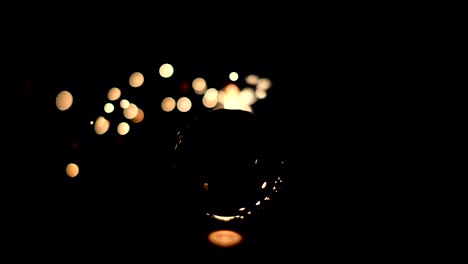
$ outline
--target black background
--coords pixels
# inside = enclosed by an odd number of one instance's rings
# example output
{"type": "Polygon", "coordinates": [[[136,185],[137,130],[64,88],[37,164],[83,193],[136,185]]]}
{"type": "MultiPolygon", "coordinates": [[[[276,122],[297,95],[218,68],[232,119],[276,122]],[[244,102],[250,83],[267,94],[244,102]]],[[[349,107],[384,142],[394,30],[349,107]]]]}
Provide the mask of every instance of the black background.
{"type": "Polygon", "coordinates": [[[225,34],[204,24],[155,34],[148,25],[135,31],[125,27],[74,27],[56,30],[47,23],[35,26],[31,23],[11,47],[13,59],[6,61],[12,74],[6,84],[15,88],[14,115],[10,118],[13,132],[8,138],[8,171],[4,177],[5,231],[9,247],[22,253],[15,256],[22,257],[31,254],[68,260],[146,259],[152,261],[164,258],[201,260],[239,257],[264,259],[349,260],[398,259],[406,253],[419,252],[424,224],[417,215],[425,201],[414,192],[417,181],[412,170],[401,170],[414,159],[416,145],[406,145],[414,136],[406,127],[414,120],[404,112],[410,96],[401,84],[409,64],[402,65],[400,52],[407,48],[398,41],[378,32],[387,28],[383,25],[362,27],[361,23],[346,24],[346,20],[320,20],[319,26],[308,27],[309,23],[293,20],[288,25],[270,17],[271,22],[247,24],[233,28],[250,34],[225,34]],[[237,250],[223,251],[209,246],[203,237],[208,227],[194,213],[193,204],[184,192],[172,186],[183,181],[171,169],[171,152],[177,130],[193,117],[193,113],[164,115],[159,108],[159,99],[152,105],[150,99],[166,96],[162,91],[153,91],[142,97],[147,113],[138,138],[116,144],[96,145],[86,128],[89,117],[102,105],[94,96],[99,88],[125,82],[130,72],[155,70],[163,62],[171,62],[184,70],[175,76],[175,83],[190,80],[197,70],[216,77],[235,68],[244,73],[254,72],[271,77],[274,84],[268,99],[257,106],[256,114],[271,134],[266,135],[277,155],[286,161],[285,187],[271,207],[252,221],[246,228],[246,243],[237,250]],[[66,116],[54,107],[55,95],[64,88],[75,89],[76,95],[87,102],[66,116]],[[65,176],[64,166],[70,158],[80,159],[83,172],[75,180],[65,176]],[[118,153],[123,149],[139,153],[132,163],[123,163],[118,153]],[[102,167],[101,154],[112,155],[104,162],[119,166],[102,167]],[[125,37],[130,36],[144,36],[133,41],[125,37]],[[69,148],[72,143],[77,143],[78,151],[69,148]],[[263,41],[254,36],[266,36],[263,41]]]}

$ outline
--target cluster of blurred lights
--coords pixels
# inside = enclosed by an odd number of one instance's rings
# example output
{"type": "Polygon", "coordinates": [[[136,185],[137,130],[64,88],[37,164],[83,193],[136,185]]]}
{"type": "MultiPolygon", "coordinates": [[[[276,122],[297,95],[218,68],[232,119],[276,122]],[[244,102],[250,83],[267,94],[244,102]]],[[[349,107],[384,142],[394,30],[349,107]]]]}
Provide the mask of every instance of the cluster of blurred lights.
{"type": "MultiPolygon", "coordinates": [[[[268,90],[272,87],[271,79],[254,74],[249,74],[241,77],[237,72],[233,71],[228,74],[228,81],[221,87],[209,85],[209,81],[201,76],[195,78],[190,82],[195,96],[191,99],[188,93],[177,97],[166,96],[161,100],[160,105],[162,111],[168,113],[176,110],[182,113],[189,112],[192,108],[193,104],[192,100],[201,99],[202,106],[208,109],[238,109],[253,112],[253,105],[259,100],[266,99],[268,90]]],[[[96,135],[105,135],[112,127],[114,122],[110,115],[120,110],[124,121],[117,121],[115,127],[117,134],[123,137],[129,133],[133,124],[141,123],[145,117],[145,113],[140,105],[123,97],[125,91],[118,87],[111,87],[107,92],[106,101],[103,106],[103,113],[96,116],[93,120],[89,121],[96,135]]],[[[206,212],[207,216],[215,221],[228,222],[235,220],[244,220],[268,203],[273,193],[278,192],[282,185],[282,180],[280,176],[271,181],[264,181],[259,187],[261,196],[256,198],[252,203],[234,210],[233,215],[219,215],[212,212],[206,212]]],[[[239,233],[232,230],[217,230],[208,234],[207,239],[214,245],[225,248],[237,245],[243,240],[243,236],[239,233]]],[[[74,98],[71,92],[66,89],[58,93],[56,97],[56,106],[59,111],[64,112],[70,109],[74,103],[74,98]]],[[[131,73],[127,81],[130,89],[142,87],[145,83],[145,75],[139,71],[131,73]]],[[[167,62],[159,66],[159,77],[166,79],[173,77],[175,67],[167,62]]],[[[71,162],[66,165],[65,171],[68,177],[73,178],[78,176],[80,169],[76,162],[71,162]]],[[[208,193],[208,182],[202,186],[208,193]]],[[[168,87],[175,90],[179,87],[168,87]]],[[[121,117],[115,120],[122,120],[121,117]]]]}
{"type": "MultiPolygon", "coordinates": [[[[208,81],[203,77],[197,77],[192,80],[191,85],[194,93],[199,96],[204,107],[208,109],[217,109],[221,108],[230,109],[238,109],[253,112],[252,106],[259,100],[265,99],[267,95],[267,91],[272,87],[271,79],[254,74],[248,74],[241,80],[238,73],[233,71],[227,76],[230,82],[222,87],[217,87],[209,86],[208,81]],[[241,83],[245,86],[240,87],[241,83]],[[239,80],[245,81],[240,83],[239,80]]],[[[132,102],[122,97],[123,93],[122,89],[118,87],[112,87],[107,92],[107,101],[103,107],[104,113],[89,122],[93,127],[95,134],[100,135],[106,134],[111,128],[111,118],[105,115],[113,113],[119,106],[126,121],[120,121],[116,124],[115,128],[118,134],[122,136],[127,135],[131,129],[131,123],[135,124],[140,123],[144,120],[145,115],[143,110],[136,102],[132,102]]],[[[182,113],[189,112],[192,108],[192,100],[187,96],[174,97],[168,96],[162,99],[160,105],[163,112],[170,112],[177,110],[182,113]]],[[[56,97],[56,106],[58,110],[64,112],[70,109],[74,103],[74,99],[72,93],[66,89],[58,93],[56,97]]],[[[137,88],[142,87],[145,83],[145,75],[141,72],[133,72],[128,79],[129,88],[137,88]]],[[[165,63],[159,67],[159,77],[166,79],[173,77],[174,71],[173,64],[165,63]]],[[[66,168],[66,172],[69,177],[77,177],[79,169],[77,163],[69,163],[66,168]]]]}
{"type": "MultiPolygon", "coordinates": [[[[228,79],[232,82],[220,88],[213,87],[209,87],[205,78],[201,77],[195,78],[192,82],[193,91],[198,95],[202,95],[202,102],[205,108],[216,109],[222,108],[229,109],[239,109],[251,112],[253,112],[252,105],[261,99],[265,99],[267,95],[267,91],[271,88],[272,84],[270,78],[262,78],[255,74],[250,74],[244,78],[247,86],[240,88],[236,83],[240,77],[237,72],[231,72],[228,79]]],[[[165,97],[161,103],[161,108],[166,112],[170,112],[176,109],[182,112],[187,112],[191,109],[192,103],[188,97],[181,97],[177,99],[170,97],[165,97]]]]}

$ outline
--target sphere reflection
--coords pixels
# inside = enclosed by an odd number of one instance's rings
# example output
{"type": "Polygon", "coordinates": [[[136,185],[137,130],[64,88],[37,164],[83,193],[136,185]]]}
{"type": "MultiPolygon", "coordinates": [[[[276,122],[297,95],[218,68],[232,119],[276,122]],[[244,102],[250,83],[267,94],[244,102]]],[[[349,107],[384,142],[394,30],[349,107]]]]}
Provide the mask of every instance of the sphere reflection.
{"type": "Polygon", "coordinates": [[[225,222],[249,217],[269,203],[273,195],[281,189],[282,177],[279,164],[268,159],[263,147],[265,143],[255,115],[251,112],[240,110],[216,109],[198,116],[189,122],[187,126],[178,133],[177,143],[175,147],[176,159],[176,167],[191,181],[194,200],[202,210],[204,214],[214,219],[225,222]]]}

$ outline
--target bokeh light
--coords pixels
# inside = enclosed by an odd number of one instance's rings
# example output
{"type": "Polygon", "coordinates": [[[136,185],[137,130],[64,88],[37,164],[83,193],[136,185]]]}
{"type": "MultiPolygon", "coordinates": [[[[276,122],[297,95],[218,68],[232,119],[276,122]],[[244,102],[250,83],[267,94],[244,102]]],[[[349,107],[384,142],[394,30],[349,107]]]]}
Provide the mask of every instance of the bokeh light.
{"type": "Polygon", "coordinates": [[[246,83],[252,86],[256,86],[258,82],[259,78],[260,79],[258,75],[254,74],[249,74],[245,79],[246,83]]]}
{"type": "Polygon", "coordinates": [[[213,108],[217,105],[218,101],[218,90],[215,88],[209,88],[205,93],[202,99],[202,101],[203,105],[207,108],[213,108]]]}
{"type": "Polygon", "coordinates": [[[104,111],[107,113],[112,113],[114,110],[114,105],[111,103],[106,103],[104,106],[104,111]]]}
{"type": "Polygon", "coordinates": [[[170,112],[175,109],[176,105],[176,102],[174,98],[170,97],[167,97],[163,99],[161,103],[161,108],[166,112],[170,112]]]}
{"type": "Polygon", "coordinates": [[[267,95],[267,94],[266,90],[258,89],[255,92],[255,94],[256,98],[261,99],[265,99],[267,95]]]}
{"type": "Polygon", "coordinates": [[[64,111],[67,110],[72,106],[73,102],[73,98],[72,94],[68,91],[64,90],[64,91],[59,92],[57,96],[56,97],[56,106],[60,111],[64,111]]]}
{"type": "Polygon", "coordinates": [[[166,64],[162,64],[159,69],[160,76],[164,78],[168,78],[171,77],[174,73],[174,69],[172,65],[168,63],[164,63],[166,64]]]}
{"type": "Polygon", "coordinates": [[[239,77],[238,73],[236,72],[231,72],[229,75],[229,79],[232,81],[237,81],[239,77]]]}
{"type": "Polygon", "coordinates": [[[121,94],[121,90],[119,88],[115,87],[114,87],[110,89],[109,90],[107,94],[107,98],[112,101],[114,101],[120,98],[121,94]]]}
{"type": "Polygon", "coordinates": [[[77,164],[73,163],[69,163],[66,167],[66,173],[69,177],[73,178],[77,176],[79,173],[79,168],[77,164]]]}
{"type": "Polygon", "coordinates": [[[254,89],[249,87],[245,87],[247,88],[243,88],[240,92],[240,98],[241,104],[250,106],[254,104],[257,100],[254,89]]]}
{"type": "Polygon", "coordinates": [[[129,78],[129,83],[131,87],[137,88],[143,85],[144,81],[144,77],[142,73],[140,72],[135,72],[131,74],[129,78]]]}
{"type": "Polygon", "coordinates": [[[224,88],[223,107],[226,109],[241,109],[242,107],[240,99],[240,91],[238,87],[234,84],[229,84],[224,88]]]}
{"type": "Polygon", "coordinates": [[[117,130],[118,134],[122,135],[126,135],[129,131],[130,129],[130,125],[126,122],[122,122],[117,126],[117,130]]]}
{"type": "Polygon", "coordinates": [[[124,109],[128,107],[129,107],[130,103],[127,99],[122,99],[120,102],[120,107],[124,109]]]}
{"type": "Polygon", "coordinates": [[[144,111],[140,108],[138,108],[138,112],[136,116],[132,119],[130,120],[134,123],[139,123],[143,121],[144,119],[144,111]]]}
{"type": "Polygon", "coordinates": [[[267,90],[271,88],[272,84],[271,80],[267,78],[260,78],[257,83],[256,88],[260,90],[267,90]]]}
{"type": "Polygon", "coordinates": [[[123,111],[123,115],[128,119],[132,119],[136,117],[138,113],[138,108],[136,104],[132,103],[130,103],[128,107],[126,107],[123,111]]]}
{"type": "Polygon", "coordinates": [[[192,104],[191,100],[187,97],[182,97],[178,99],[177,104],[177,109],[181,112],[187,112],[191,109],[192,105],[192,104]]]}
{"type": "Polygon", "coordinates": [[[108,130],[110,126],[110,121],[105,118],[106,117],[100,116],[96,119],[96,121],[94,125],[94,129],[96,134],[101,135],[105,134],[108,130]]]}
{"type": "Polygon", "coordinates": [[[205,92],[207,88],[207,84],[205,79],[200,77],[196,78],[192,81],[192,88],[194,89],[195,93],[201,95],[205,92]]]}

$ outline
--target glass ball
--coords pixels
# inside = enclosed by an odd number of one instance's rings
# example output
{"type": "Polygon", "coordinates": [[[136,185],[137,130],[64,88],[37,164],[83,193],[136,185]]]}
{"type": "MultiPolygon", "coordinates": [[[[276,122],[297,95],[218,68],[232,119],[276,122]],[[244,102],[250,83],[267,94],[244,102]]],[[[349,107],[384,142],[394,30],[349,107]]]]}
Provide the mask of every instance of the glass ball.
{"type": "Polygon", "coordinates": [[[190,193],[191,201],[200,213],[212,220],[213,224],[231,222],[242,222],[252,218],[269,206],[275,196],[283,187],[282,169],[285,163],[279,157],[269,151],[270,146],[276,142],[269,142],[270,138],[264,136],[266,132],[254,113],[242,110],[216,109],[201,114],[189,121],[186,126],[178,132],[175,147],[175,168],[190,184],[190,193]]]}

